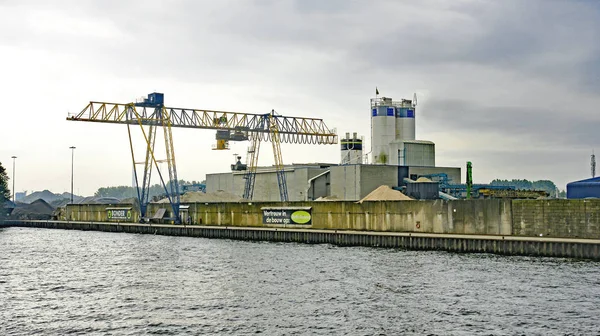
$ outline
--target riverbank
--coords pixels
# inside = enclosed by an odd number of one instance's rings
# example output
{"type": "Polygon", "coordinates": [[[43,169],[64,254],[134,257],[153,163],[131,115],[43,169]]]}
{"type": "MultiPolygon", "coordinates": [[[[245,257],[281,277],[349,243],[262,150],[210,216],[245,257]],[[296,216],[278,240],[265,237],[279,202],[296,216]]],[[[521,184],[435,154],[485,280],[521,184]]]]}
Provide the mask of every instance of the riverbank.
{"type": "Polygon", "coordinates": [[[342,246],[356,246],[398,248],[413,250],[440,250],[452,252],[477,253],[491,253],[505,255],[514,255],[574,258],[596,260],[600,260],[600,239],[590,239],[538,237],[524,237],[505,235],[483,235],[400,232],[386,232],[289,228],[244,227],[238,226],[216,226],[149,224],[102,222],[48,221],[7,221],[7,226],[37,228],[98,231],[179,236],[213,238],[255,241],[291,242],[311,244],[330,244],[342,246]]]}

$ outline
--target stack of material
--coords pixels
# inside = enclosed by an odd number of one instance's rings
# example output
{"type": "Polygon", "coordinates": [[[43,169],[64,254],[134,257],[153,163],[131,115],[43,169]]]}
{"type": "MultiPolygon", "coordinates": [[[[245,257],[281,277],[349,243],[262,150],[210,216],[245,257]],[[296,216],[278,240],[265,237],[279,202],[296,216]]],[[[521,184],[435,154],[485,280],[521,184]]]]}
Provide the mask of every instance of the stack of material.
{"type": "Polygon", "coordinates": [[[402,192],[395,190],[391,189],[388,185],[382,185],[370,193],[358,202],[361,203],[367,201],[394,201],[413,200],[408,196],[404,195],[402,192]]]}
{"type": "Polygon", "coordinates": [[[12,212],[10,216],[11,219],[37,219],[42,220],[51,219],[54,209],[54,208],[45,201],[41,199],[38,199],[30,204],[22,203],[17,203],[15,208],[12,212]]]}
{"type": "Polygon", "coordinates": [[[79,201],[75,203],[80,204],[118,204],[122,202],[117,198],[111,197],[102,197],[90,196],[88,197],[83,198],[79,201]]]}
{"type": "MultiPolygon", "coordinates": [[[[214,202],[247,202],[247,200],[235,195],[222,190],[217,190],[219,191],[207,193],[199,192],[188,192],[181,196],[180,199],[181,203],[191,203],[214,202]]],[[[158,203],[169,203],[168,197],[158,201],[158,203]]]]}
{"type": "MultiPolygon", "coordinates": [[[[65,200],[68,200],[68,203],[70,203],[71,195],[70,193],[55,194],[47,190],[42,191],[37,191],[24,197],[21,201],[23,203],[31,203],[36,200],[41,199],[50,204],[59,204],[65,200]]],[[[84,197],[73,195],[74,202],[76,203],[84,197]]]]}

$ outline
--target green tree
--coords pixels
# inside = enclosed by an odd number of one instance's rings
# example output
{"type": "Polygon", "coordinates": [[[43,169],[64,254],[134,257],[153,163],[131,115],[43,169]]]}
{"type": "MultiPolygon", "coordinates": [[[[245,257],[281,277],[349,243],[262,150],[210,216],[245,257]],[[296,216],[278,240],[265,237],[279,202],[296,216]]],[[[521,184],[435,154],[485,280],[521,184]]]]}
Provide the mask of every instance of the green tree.
{"type": "MultiPolygon", "coordinates": [[[[95,193],[95,197],[112,197],[122,199],[138,197],[137,193],[136,188],[129,186],[113,186],[111,187],[102,187],[98,189],[95,193]]],[[[149,191],[149,197],[151,198],[155,196],[164,195],[166,194],[165,189],[161,184],[155,184],[150,186],[149,191]]],[[[180,186],[193,184],[191,182],[183,180],[179,180],[179,184],[180,186]]],[[[170,182],[167,182],[167,190],[170,190],[170,182]]]]}
{"type": "Polygon", "coordinates": [[[7,213],[5,208],[4,210],[4,203],[10,199],[11,192],[8,188],[8,182],[9,178],[4,167],[0,161],[0,222],[3,222],[7,213]]]}
{"type": "Polygon", "coordinates": [[[10,200],[11,191],[8,187],[8,182],[9,178],[7,174],[6,169],[3,167],[1,161],[0,164],[0,208],[5,201],[10,200]]]}

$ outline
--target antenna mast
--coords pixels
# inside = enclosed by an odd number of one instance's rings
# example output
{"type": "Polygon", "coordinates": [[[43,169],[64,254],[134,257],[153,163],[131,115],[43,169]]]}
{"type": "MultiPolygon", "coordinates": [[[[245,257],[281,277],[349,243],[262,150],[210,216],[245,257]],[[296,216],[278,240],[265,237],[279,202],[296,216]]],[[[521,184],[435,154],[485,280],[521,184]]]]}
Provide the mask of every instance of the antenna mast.
{"type": "Polygon", "coordinates": [[[596,173],[596,161],[594,151],[591,156],[591,172],[592,178],[594,178],[596,173]]]}

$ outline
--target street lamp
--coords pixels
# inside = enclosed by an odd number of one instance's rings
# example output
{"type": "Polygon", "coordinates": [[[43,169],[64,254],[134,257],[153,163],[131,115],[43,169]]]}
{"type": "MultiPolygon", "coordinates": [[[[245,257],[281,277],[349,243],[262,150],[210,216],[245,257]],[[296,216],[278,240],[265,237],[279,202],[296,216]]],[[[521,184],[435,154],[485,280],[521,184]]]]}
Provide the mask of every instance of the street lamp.
{"type": "Polygon", "coordinates": [[[12,189],[12,194],[13,204],[15,201],[15,159],[17,158],[16,156],[12,156],[13,162],[13,173],[12,182],[13,180],[12,189]]]}
{"type": "Polygon", "coordinates": [[[70,146],[72,147],[68,147],[72,150],[72,161],[71,178],[71,204],[73,204],[73,180],[74,162],[74,150],[77,148],[74,146],[70,146]]]}

